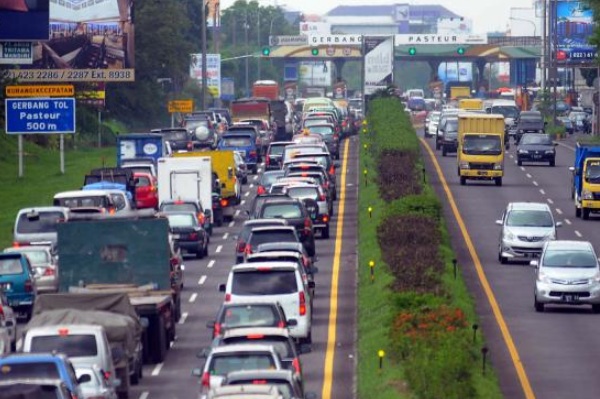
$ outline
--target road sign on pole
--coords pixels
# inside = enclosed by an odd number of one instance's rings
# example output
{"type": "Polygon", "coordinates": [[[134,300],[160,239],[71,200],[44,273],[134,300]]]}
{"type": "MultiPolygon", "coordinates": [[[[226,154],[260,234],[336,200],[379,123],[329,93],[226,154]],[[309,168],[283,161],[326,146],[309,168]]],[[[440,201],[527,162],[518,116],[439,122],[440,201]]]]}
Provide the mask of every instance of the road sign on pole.
{"type": "Polygon", "coordinates": [[[172,100],[168,102],[168,109],[169,113],[189,113],[193,112],[194,108],[193,100],[189,99],[187,100],[172,100]]]}
{"type": "Polygon", "coordinates": [[[6,120],[5,129],[7,134],[44,134],[67,133],[75,133],[75,100],[72,98],[40,98],[22,99],[5,99],[6,120]]]}

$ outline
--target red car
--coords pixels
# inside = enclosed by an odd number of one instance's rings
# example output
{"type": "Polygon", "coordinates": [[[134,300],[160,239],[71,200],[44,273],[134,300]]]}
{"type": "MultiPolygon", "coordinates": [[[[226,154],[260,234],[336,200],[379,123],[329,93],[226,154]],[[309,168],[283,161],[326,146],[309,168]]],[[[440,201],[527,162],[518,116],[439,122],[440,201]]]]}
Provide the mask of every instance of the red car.
{"type": "Polygon", "coordinates": [[[136,181],[136,205],[138,209],[147,208],[158,209],[158,191],[156,178],[149,173],[144,173],[138,172],[133,174],[136,181]]]}

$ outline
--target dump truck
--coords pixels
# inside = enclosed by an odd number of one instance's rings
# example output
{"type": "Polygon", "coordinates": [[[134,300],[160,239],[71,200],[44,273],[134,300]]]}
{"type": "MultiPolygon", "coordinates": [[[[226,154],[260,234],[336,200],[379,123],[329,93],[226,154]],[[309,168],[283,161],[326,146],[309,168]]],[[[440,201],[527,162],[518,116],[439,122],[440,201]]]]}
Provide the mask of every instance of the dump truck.
{"type": "Polygon", "coordinates": [[[458,113],[458,133],[457,168],[461,186],[465,185],[467,180],[493,180],[497,186],[502,186],[502,181],[504,164],[505,144],[504,118],[500,115],[495,115],[468,113],[458,113]]]}
{"type": "Polygon", "coordinates": [[[115,376],[120,382],[116,390],[120,398],[128,398],[130,383],[137,384],[142,375],[142,341],[143,329],[141,320],[133,307],[127,294],[121,293],[61,293],[44,295],[37,298],[34,306],[33,317],[23,329],[23,335],[27,340],[27,332],[44,327],[58,326],[57,335],[68,342],[69,332],[59,327],[67,325],[97,325],[103,327],[109,344],[114,365],[115,376]]]}
{"type": "Polygon", "coordinates": [[[280,97],[279,91],[280,93],[279,85],[276,81],[270,80],[260,80],[254,82],[252,88],[252,97],[260,97],[267,98],[271,100],[278,100],[280,97]]]}
{"type": "Polygon", "coordinates": [[[125,163],[131,163],[137,161],[144,161],[151,160],[155,165],[159,158],[167,156],[172,152],[170,146],[167,142],[162,134],[156,133],[132,133],[117,135],[117,166],[120,167],[125,163]]]}
{"type": "Polygon", "coordinates": [[[569,168],[572,173],[571,196],[575,203],[575,215],[585,220],[589,219],[590,214],[600,212],[600,145],[578,142],[576,148],[574,166],[569,168]]]}
{"type": "Polygon", "coordinates": [[[123,293],[128,295],[130,301],[145,327],[142,339],[144,363],[159,363],[163,361],[170,346],[169,343],[175,339],[177,322],[181,314],[181,291],[184,268],[179,261],[180,257],[173,244],[167,218],[155,217],[153,210],[141,210],[107,216],[97,215],[77,215],[57,225],[60,263],[59,272],[59,293],[123,293]]]}
{"type": "Polygon", "coordinates": [[[450,99],[455,99],[470,98],[471,96],[471,88],[468,86],[451,86],[449,92],[450,90],[450,99]]]}

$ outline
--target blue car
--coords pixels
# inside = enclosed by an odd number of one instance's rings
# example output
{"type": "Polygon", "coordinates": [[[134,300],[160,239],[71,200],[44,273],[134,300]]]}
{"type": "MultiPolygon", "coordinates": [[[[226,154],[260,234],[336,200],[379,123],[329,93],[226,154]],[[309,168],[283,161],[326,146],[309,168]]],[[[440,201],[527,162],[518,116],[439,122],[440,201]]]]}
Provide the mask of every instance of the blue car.
{"type": "Polygon", "coordinates": [[[0,288],[5,294],[8,300],[9,306],[13,308],[16,312],[24,313],[28,319],[30,319],[36,292],[35,280],[33,276],[33,270],[27,257],[21,253],[0,253],[0,288]]]}
{"type": "Polygon", "coordinates": [[[78,379],[72,364],[64,354],[40,353],[19,353],[6,356],[0,357],[0,380],[60,379],[66,386],[74,398],[83,398],[83,394],[79,384],[90,381],[90,376],[86,373],[78,379]]]}
{"type": "Polygon", "coordinates": [[[259,158],[259,153],[255,137],[250,133],[225,133],[219,142],[217,149],[222,150],[231,150],[241,152],[244,156],[244,160],[248,168],[255,174],[257,173],[259,158]]]}

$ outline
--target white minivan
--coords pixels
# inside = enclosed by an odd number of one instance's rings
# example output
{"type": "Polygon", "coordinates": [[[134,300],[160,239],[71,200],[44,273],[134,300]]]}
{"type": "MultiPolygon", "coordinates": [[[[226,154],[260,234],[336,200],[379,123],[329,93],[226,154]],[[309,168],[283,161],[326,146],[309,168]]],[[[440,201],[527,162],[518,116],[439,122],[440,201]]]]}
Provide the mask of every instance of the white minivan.
{"type": "Polygon", "coordinates": [[[262,301],[269,301],[278,302],[284,310],[287,319],[297,319],[297,325],[290,327],[290,335],[295,339],[303,343],[312,343],[311,327],[312,313],[310,292],[304,281],[298,264],[291,262],[256,262],[258,263],[239,264],[232,267],[226,284],[221,284],[218,289],[225,293],[225,303],[238,303],[262,301]]]}

